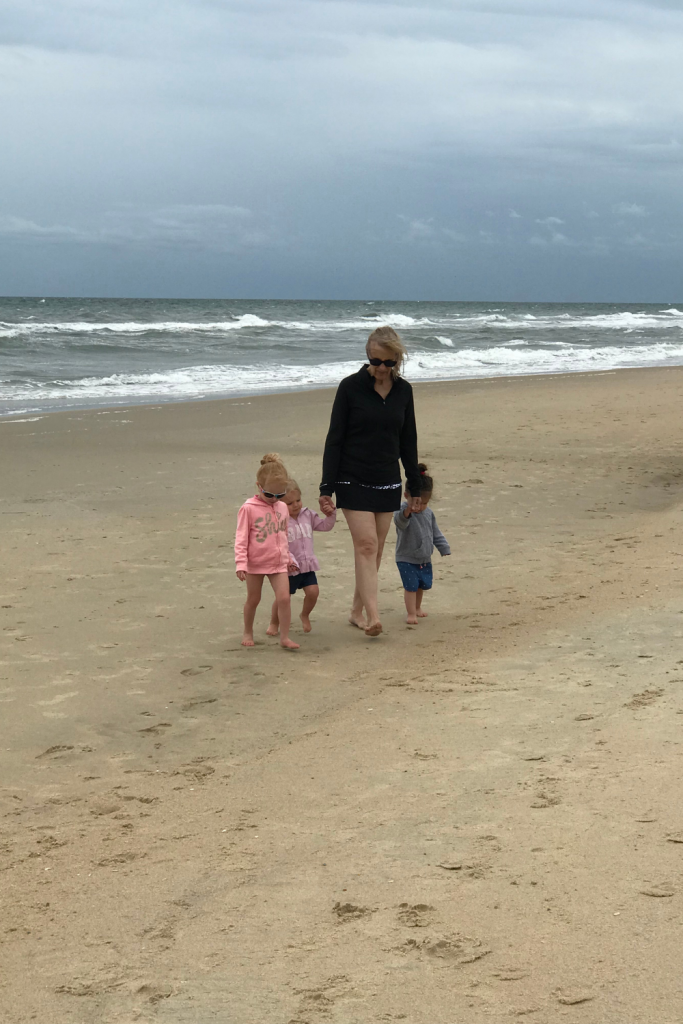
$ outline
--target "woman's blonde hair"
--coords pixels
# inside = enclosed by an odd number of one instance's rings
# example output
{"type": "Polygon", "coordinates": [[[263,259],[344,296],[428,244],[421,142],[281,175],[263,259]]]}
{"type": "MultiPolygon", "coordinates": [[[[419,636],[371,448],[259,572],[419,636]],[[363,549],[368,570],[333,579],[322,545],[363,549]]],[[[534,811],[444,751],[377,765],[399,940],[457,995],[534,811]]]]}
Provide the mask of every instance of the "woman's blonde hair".
{"type": "Polygon", "coordinates": [[[366,346],[366,354],[370,359],[370,349],[373,343],[381,346],[391,351],[397,361],[397,365],[391,369],[391,375],[394,380],[400,375],[403,364],[407,354],[399,335],[391,326],[382,326],[375,329],[369,336],[366,346]]]}
{"type": "Polygon", "coordinates": [[[261,487],[268,481],[278,480],[288,484],[289,477],[286,469],[278,453],[268,453],[263,456],[256,477],[257,482],[261,487]]]}

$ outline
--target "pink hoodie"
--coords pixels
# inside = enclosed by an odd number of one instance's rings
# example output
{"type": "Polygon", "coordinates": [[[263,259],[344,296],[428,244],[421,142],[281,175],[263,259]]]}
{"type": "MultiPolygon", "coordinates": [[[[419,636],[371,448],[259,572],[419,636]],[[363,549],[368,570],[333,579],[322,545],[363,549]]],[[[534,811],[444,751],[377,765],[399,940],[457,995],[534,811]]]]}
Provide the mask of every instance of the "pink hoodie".
{"type": "Polygon", "coordinates": [[[239,510],[235,543],[236,571],[245,571],[251,574],[264,574],[287,573],[289,563],[297,561],[290,555],[287,532],[289,519],[289,512],[286,504],[280,500],[271,505],[257,494],[246,501],[239,510]]]}
{"type": "Polygon", "coordinates": [[[312,531],[319,531],[325,532],[332,529],[336,521],[336,511],[324,518],[307,507],[303,507],[296,518],[289,516],[288,535],[290,552],[299,567],[296,573],[303,573],[318,570],[320,566],[314,552],[312,531]]]}

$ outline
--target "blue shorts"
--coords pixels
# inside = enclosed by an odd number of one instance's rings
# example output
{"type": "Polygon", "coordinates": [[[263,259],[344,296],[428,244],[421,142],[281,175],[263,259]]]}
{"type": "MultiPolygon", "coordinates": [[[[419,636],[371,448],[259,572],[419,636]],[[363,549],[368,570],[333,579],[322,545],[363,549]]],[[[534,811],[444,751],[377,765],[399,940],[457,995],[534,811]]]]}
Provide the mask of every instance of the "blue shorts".
{"type": "Polygon", "coordinates": [[[409,592],[415,592],[419,589],[426,591],[432,589],[433,577],[432,563],[428,562],[420,565],[403,561],[399,561],[396,563],[399,570],[403,584],[404,589],[409,592]]]}
{"type": "Polygon", "coordinates": [[[309,572],[300,573],[289,577],[289,585],[290,595],[294,595],[297,590],[313,585],[317,585],[317,577],[315,571],[307,571],[309,572]]]}

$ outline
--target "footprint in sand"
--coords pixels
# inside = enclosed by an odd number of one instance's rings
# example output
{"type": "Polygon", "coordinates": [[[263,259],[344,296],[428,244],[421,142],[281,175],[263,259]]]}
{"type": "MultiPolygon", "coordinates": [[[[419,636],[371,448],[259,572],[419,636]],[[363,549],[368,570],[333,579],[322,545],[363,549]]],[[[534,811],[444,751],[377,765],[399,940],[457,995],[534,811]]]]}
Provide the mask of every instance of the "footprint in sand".
{"type": "Polygon", "coordinates": [[[354,905],[350,903],[344,903],[336,902],[333,907],[333,911],[339,920],[344,922],[359,919],[375,913],[374,909],[367,907],[354,905]]]}
{"type": "Polygon", "coordinates": [[[44,751],[35,757],[38,759],[49,756],[54,756],[74,749],[73,745],[54,745],[44,751]]]}
{"type": "Polygon", "coordinates": [[[201,666],[187,668],[182,670],[180,674],[184,676],[194,676],[205,673],[214,667],[211,665],[199,665],[201,666]]]}
{"type": "Polygon", "coordinates": [[[420,904],[411,905],[407,903],[401,903],[398,908],[398,918],[399,922],[408,927],[427,927],[431,922],[431,914],[435,909],[432,905],[420,904]]]}
{"type": "Polygon", "coordinates": [[[181,710],[185,712],[189,711],[196,707],[211,704],[217,702],[218,698],[214,697],[197,697],[189,700],[181,706],[181,710]]]}
{"type": "Polygon", "coordinates": [[[639,890],[640,894],[657,898],[667,898],[675,896],[675,888],[668,882],[659,882],[661,883],[647,884],[639,890]]]}
{"type": "Polygon", "coordinates": [[[492,950],[478,939],[456,933],[452,933],[436,939],[432,938],[421,940],[409,939],[397,950],[404,953],[419,953],[444,962],[444,965],[452,965],[457,966],[472,963],[490,954],[492,950]]]}
{"type": "Polygon", "coordinates": [[[630,701],[625,703],[624,707],[635,709],[645,707],[653,703],[664,694],[664,690],[660,688],[658,689],[647,689],[640,693],[634,694],[630,701]]]}

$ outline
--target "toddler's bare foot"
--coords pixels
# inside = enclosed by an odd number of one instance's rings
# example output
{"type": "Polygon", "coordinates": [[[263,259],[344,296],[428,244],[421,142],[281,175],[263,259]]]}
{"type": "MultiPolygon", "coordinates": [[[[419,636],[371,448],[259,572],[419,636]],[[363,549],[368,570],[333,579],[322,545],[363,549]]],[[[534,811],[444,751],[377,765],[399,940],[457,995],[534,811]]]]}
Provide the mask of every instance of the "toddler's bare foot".
{"type": "Polygon", "coordinates": [[[426,617],[429,615],[426,611],[419,609],[416,613],[418,617],[426,617]]]}
{"type": "Polygon", "coordinates": [[[418,624],[418,620],[417,616],[421,613],[417,612],[415,616],[411,615],[408,615],[406,619],[407,624],[414,625],[414,624],[418,624]]]}
{"type": "Polygon", "coordinates": [[[252,634],[244,634],[243,639],[242,637],[241,645],[247,647],[255,647],[253,636],[252,634]]]}
{"type": "Polygon", "coordinates": [[[368,627],[362,615],[356,615],[352,612],[348,621],[352,625],[360,629],[364,630],[368,627]]]}
{"type": "Polygon", "coordinates": [[[301,613],[300,617],[303,627],[304,633],[310,633],[312,629],[312,625],[310,619],[308,615],[304,615],[304,613],[301,613]]]}
{"type": "Polygon", "coordinates": [[[277,636],[279,632],[279,624],[270,623],[266,631],[266,635],[271,636],[277,636]]]}
{"type": "Polygon", "coordinates": [[[296,650],[300,648],[300,645],[288,638],[283,638],[280,640],[280,644],[284,649],[291,650],[296,650]]]}
{"type": "Polygon", "coordinates": [[[382,631],[382,627],[381,622],[378,621],[373,623],[369,623],[365,628],[365,632],[366,636],[372,637],[376,637],[380,635],[382,631]]]}

